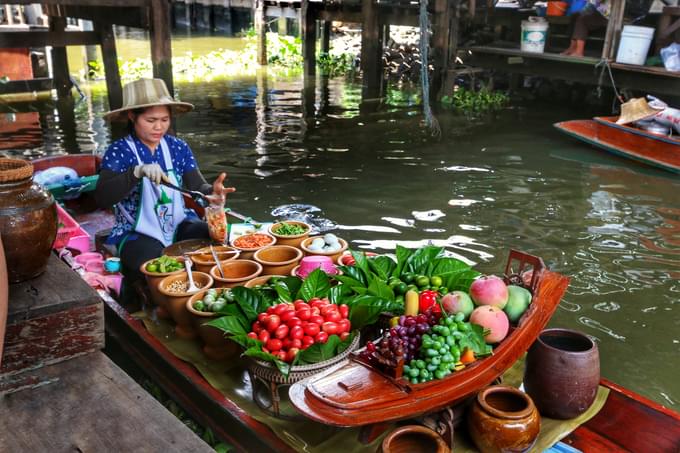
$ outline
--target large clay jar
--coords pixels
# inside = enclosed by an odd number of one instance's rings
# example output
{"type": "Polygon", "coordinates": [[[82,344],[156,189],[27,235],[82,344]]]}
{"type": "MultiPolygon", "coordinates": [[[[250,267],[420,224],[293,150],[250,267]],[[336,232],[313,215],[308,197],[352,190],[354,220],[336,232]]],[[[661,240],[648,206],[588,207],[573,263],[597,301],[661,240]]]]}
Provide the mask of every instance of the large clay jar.
{"type": "Polygon", "coordinates": [[[584,334],[571,329],[545,329],[531,347],[527,355],[524,382],[525,390],[533,399],[541,414],[552,418],[567,419],[575,417],[586,411],[592,404],[596,396],[600,378],[600,365],[598,348],[594,341],[584,334]]]}
{"type": "Polygon", "coordinates": [[[516,388],[502,385],[488,387],[479,392],[476,399],[469,409],[467,419],[469,432],[476,446],[482,453],[523,452],[530,449],[538,436],[540,429],[540,417],[536,408],[530,397],[516,388]]]}
{"type": "Polygon", "coordinates": [[[33,167],[30,162],[19,159],[0,159],[0,232],[3,236],[8,273],[8,278],[11,283],[27,280],[37,276],[45,271],[57,231],[57,214],[54,197],[46,189],[32,181],[33,167]]]}
{"type": "Polygon", "coordinates": [[[0,366],[2,362],[3,349],[8,309],[8,288],[7,269],[5,260],[4,249],[2,243],[2,239],[0,234],[0,366]]]}
{"type": "Polygon", "coordinates": [[[215,360],[224,360],[232,358],[236,356],[240,350],[240,346],[236,343],[225,336],[225,332],[217,328],[205,324],[221,315],[217,313],[200,311],[193,308],[195,301],[202,300],[205,296],[208,290],[204,290],[191,296],[186,303],[186,308],[192,317],[194,328],[198,333],[204,344],[203,349],[204,354],[209,358],[215,360]]]}
{"type": "Polygon", "coordinates": [[[175,286],[186,286],[188,282],[188,277],[186,272],[174,274],[165,277],[158,285],[159,292],[166,298],[165,306],[168,312],[176,324],[175,332],[178,337],[186,339],[192,339],[197,337],[197,332],[194,326],[191,313],[187,310],[186,305],[187,300],[193,295],[204,289],[208,289],[212,287],[213,283],[212,277],[206,273],[194,272],[192,274],[195,284],[199,287],[194,291],[178,291],[173,288],[175,286]]]}

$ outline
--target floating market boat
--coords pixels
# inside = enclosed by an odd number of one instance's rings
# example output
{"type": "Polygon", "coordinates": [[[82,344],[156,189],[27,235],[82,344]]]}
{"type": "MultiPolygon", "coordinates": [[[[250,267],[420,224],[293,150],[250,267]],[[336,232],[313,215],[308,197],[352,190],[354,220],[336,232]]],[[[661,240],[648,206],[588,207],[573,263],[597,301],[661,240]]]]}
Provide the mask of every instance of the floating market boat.
{"type": "MultiPolygon", "coordinates": [[[[316,419],[330,425],[362,425],[356,445],[357,450],[365,440],[377,413],[388,415],[381,421],[402,419],[407,411],[412,415],[417,412],[403,405],[416,393],[431,406],[427,408],[417,400],[418,413],[445,407],[444,398],[451,404],[473,393],[483,380],[490,383],[521,355],[548,321],[566,288],[569,279],[556,273],[539,269],[531,286],[534,290],[533,306],[520,322],[520,326],[496,349],[494,356],[485,358],[441,381],[422,384],[411,384],[388,379],[358,362],[347,362],[330,372],[315,376],[295,387],[291,395],[304,413],[313,411],[316,419]],[[342,397],[350,392],[359,392],[365,396],[354,405],[342,397]],[[345,406],[361,418],[355,423],[347,420],[345,406]],[[319,401],[318,396],[324,391],[334,398],[329,404],[319,401]],[[343,384],[348,388],[333,392],[328,391],[331,382],[343,384]],[[373,408],[364,416],[355,408],[362,405],[373,408]],[[369,385],[376,391],[371,394],[358,388],[369,385]],[[455,384],[453,392],[448,393],[445,387],[455,384]],[[308,393],[308,388],[311,383],[319,383],[308,393]],[[368,375],[372,381],[359,380],[368,375]],[[360,373],[350,378],[350,373],[360,373]],[[387,388],[390,393],[380,393],[387,388]]],[[[244,369],[240,387],[223,392],[213,387],[195,367],[176,356],[119,302],[103,291],[98,291],[104,303],[108,350],[130,360],[156,382],[196,420],[213,431],[216,436],[229,442],[241,451],[280,452],[298,451],[273,429],[274,425],[261,413],[252,413],[239,402],[239,396],[250,393],[250,385],[244,369]]],[[[634,451],[677,452],[680,444],[680,414],[604,379],[600,383],[611,391],[599,413],[567,436],[563,441],[583,451],[634,451]]],[[[36,170],[68,164],[82,176],[96,170],[97,157],[80,155],[50,157],[32,161],[36,170]]],[[[111,214],[88,208],[89,196],[69,201],[72,207],[79,207],[74,216],[81,223],[94,219],[89,226],[91,231],[97,231],[96,224],[104,225],[111,214]]]]}
{"type": "Polygon", "coordinates": [[[617,116],[611,117],[596,117],[591,120],[574,120],[561,122],[553,124],[557,129],[575,138],[612,153],[652,166],[676,173],[680,173],[680,139],[665,135],[657,134],[627,125],[616,125],[617,116]]]}

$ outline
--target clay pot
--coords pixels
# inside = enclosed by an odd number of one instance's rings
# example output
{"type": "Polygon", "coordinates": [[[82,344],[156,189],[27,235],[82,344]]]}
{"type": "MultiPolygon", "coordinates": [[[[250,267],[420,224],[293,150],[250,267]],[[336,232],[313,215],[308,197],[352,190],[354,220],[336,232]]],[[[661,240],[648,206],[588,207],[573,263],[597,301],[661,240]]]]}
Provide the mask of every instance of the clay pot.
{"type": "Polygon", "coordinates": [[[271,225],[268,230],[270,234],[276,238],[278,245],[286,245],[299,248],[302,241],[308,237],[311,231],[311,226],[303,222],[291,220],[289,221],[285,221],[286,224],[299,226],[305,228],[306,232],[296,235],[285,235],[277,234],[276,231],[285,222],[278,222],[271,225]]]}
{"type": "Polygon", "coordinates": [[[330,257],[333,262],[336,262],[337,260],[343,253],[348,247],[348,243],[344,239],[338,238],[338,242],[340,243],[341,247],[339,250],[332,252],[315,251],[308,248],[311,243],[317,237],[309,237],[301,242],[300,246],[304,252],[305,256],[314,255],[326,256],[330,257]]]}
{"type": "MultiPolygon", "coordinates": [[[[190,257],[195,266],[195,270],[199,272],[209,273],[211,268],[216,265],[209,247],[205,247],[195,251],[201,254],[192,254],[190,257]]],[[[228,246],[214,246],[213,249],[216,253],[219,260],[223,262],[233,260],[239,258],[240,251],[228,246]],[[222,252],[234,252],[232,253],[220,253],[222,252]]]]}
{"type": "MultiPolygon", "coordinates": [[[[158,286],[161,281],[168,276],[186,272],[182,269],[173,272],[157,273],[148,272],[146,269],[147,264],[148,264],[156,259],[151,259],[141,265],[139,270],[145,277],[152,303],[155,303],[158,307],[156,311],[157,316],[164,319],[169,319],[170,317],[167,309],[165,296],[159,291],[158,286]]],[[[179,261],[183,262],[185,258],[181,257],[174,257],[179,261]]]]}
{"type": "Polygon", "coordinates": [[[2,362],[3,349],[8,309],[8,286],[7,269],[1,235],[0,236],[0,366],[2,362]]]}
{"type": "Polygon", "coordinates": [[[199,290],[191,292],[186,291],[182,292],[173,292],[168,289],[174,282],[188,282],[188,277],[186,271],[181,273],[172,275],[166,277],[159,283],[158,288],[160,292],[165,298],[165,305],[170,315],[176,324],[175,331],[176,335],[182,338],[189,339],[196,338],[197,332],[194,327],[191,315],[186,307],[187,300],[193,295],[202,290],[211,288],[213,284],[213,280],[211,276],[207,274],[198,272],[191,272],[195,283],[200,286],[199,290]]]}
{"type": "Polygon", "coordinates": [[[432,430],[424,426],[418,425],[408,425],[396,429],[387,435],[383,440],[381,445],[382,453],[448,453],[451,451],[449,447],[439,434],[432,430]]]}
{"type": "Polygon", "coordinates": [[[45,188],[32,182],[33,167],[29,162],[19,159],[0,159],[0,232],[3,236],[9,283],[14,283],[30,279],[39,275],[45,271],[57,231],[57,214],[54,197],[45,188]]]}
{"type": "Polygon", "coordinates": [[[533,399],[541,414],[552,418],[567,419],[575,417],[586,411],[595,400],[600,379],[600,365],[598,348],[594,341],[585,334],[570,329],[545,329],[528,351],[525,364],[524,388],[533,399]]]}
{"type": "Polygon", "coordinates": [[[262,273],[262,266],[258,263],[254,261],[241,259],[224,262],[221,262],[221,267],[225,277],[222,277],[216,265],[210,270],[210,276],[214,279],[216,287],[232,287],[244,284],[248,281],[256,277],[262,273]]]}
{"type": "Polygon", "coordinates": [[[193,326],[204,343],[203,351],[208,358],[215,360],[225,360],[234,357],[239,351],[239,345],[225,337],[225,331],[204,324],[220,316],[216,313],[199,311],[193,308],[194,302],[203,299],[208,290],[202,290],[189,298],[186,303],[186,308],[191,317],[193,326]]]}
{"type": "Polygon", "coordinates": [[[482,453],[521,452],[527,451],[534,443],[540,431],[540,416],[531,398],[526,394],[515,387],[500,385],[488,387],[479,392],[467,415],[468,430],[476,446],[482,453]]]}
{"type": "Polygon", "coordinates": [[[278,244],[273,246],[267,247],[259,250],[254,253],[254,260],[263,266],[263,274],[276,275],[286,275],[290,273],[293,268],[297,266],[303,255],[301,250],[292,246],[278,244]]]}
{"type": "Polygon", "coordinates": [[[263,248],[272,246],[276,244],[278,240],[274,236],[264,233],[250,233],[252,234],[247,234],[235,239],[231,242],[231,246],[241,252],[239,258],[249,260],[253,259],[254,253],[259,250],[263,248]],[[258,247],[250,248],[239,246],[239,239],[244,237],[253,236],[251,235],[265,236],[270,238],[270,242],[258,247]]]}
{"type": "Polygon", "coordinates": [[[192,252],[201,248],[206,247],[212,244],[212,240],[207,238],[197,238],[193,239],[188,239],[176,242],[166,247],[162,251],[162,255],[173,256],[180,256],[186,254],[184,253],[192,252]]]}

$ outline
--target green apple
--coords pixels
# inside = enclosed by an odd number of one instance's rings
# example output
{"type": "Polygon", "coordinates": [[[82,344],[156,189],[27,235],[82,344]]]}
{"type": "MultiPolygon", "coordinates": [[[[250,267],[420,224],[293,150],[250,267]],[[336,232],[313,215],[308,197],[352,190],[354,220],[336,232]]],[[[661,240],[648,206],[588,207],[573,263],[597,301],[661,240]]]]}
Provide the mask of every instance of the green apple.
{"type": "Polygon", "coordinates": [[[513,285],[508,285],[508,291],[509,295],[507,303],[504,308],[504,310],[511,322],[517,322],[528,307],[531,302],[532,296],[528,290],[522,287],[513,285]]]}

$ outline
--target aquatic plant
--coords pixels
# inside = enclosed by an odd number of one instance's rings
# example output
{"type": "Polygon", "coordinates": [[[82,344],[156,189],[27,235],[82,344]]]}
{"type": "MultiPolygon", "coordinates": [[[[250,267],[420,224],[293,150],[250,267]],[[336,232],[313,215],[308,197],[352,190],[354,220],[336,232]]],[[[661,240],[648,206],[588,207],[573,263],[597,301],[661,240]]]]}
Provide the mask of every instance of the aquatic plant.
{"type": "Polygon", "coordinates": [[[349,53],[341,53],[337,54],[329,52],[328,53],[323,52],[318,55],[317,64],[320,70],[321,74],[331,77],[345,75],[355,70],[355,63],[356,59],[355,56],[349,53]]]}
{"type": "Polygon", "coordinates": [[[446,106],[465,113],[479,113],[488,111],[497,110],[505,106],[509,101],[509,97],[506,93],[499,91],[491,91],[486,89],[482,89],[478,91],[474,91],[461,87],[457,87],[452,94],[443,96],[441,100],[442,105],[446,106]]]}

